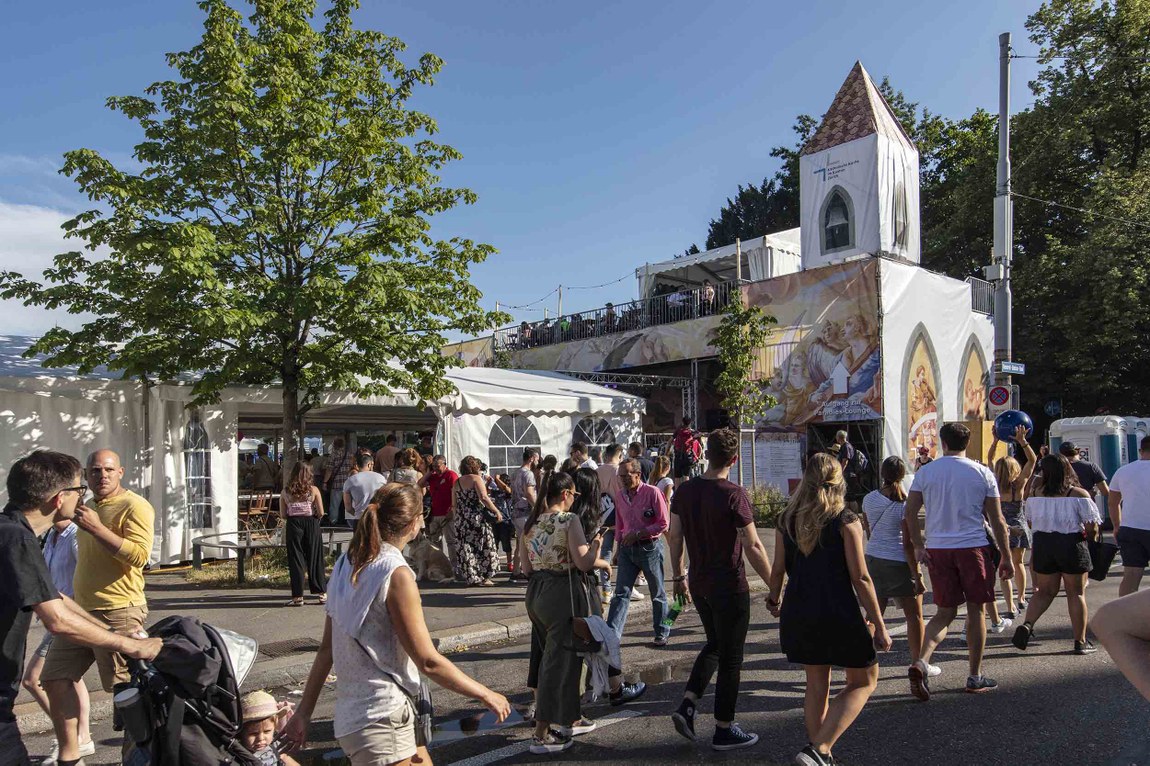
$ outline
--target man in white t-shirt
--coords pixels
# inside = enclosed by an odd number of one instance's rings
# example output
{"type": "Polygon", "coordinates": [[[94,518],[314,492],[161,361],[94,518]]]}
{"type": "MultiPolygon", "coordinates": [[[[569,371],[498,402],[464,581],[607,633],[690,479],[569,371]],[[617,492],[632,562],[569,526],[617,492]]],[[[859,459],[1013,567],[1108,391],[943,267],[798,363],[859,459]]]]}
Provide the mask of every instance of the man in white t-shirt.
{"type": "Polygon", "coordinates": [[[361,453],[356,460],[358,471],[347,478],[343,485],[343,504],[348,524],[354,532],[359,518],[378,489],[384,485],[387,481],[384,476],[374,471],[374,457],[367,453],[361,453]]]}
{"type": "Polygon", "coordinates": [[[588,446],[582,442],[574,442],[571,447],[570,456],[571,460],[576,464],[578,468],[590,468],[594,471],[599,467],[595,460],[589,457],[588,446]]]}
{"type": "Polygon", "coordinates": [[[1109,484],[1108,506],[1115,538],[1120,548],[1123,566],[1123,577],[1119,589],[1119,596],[1126,596],[1138,590],[1146,567],[1150,562],[1150,436],[1143,438],[1139,446],[1139,460],[1118,468],[1109,484]]]}
{"type": "Polygon", "coordinates": [[[937,611],[926,627],[920,658],[908,670],[912,693],[920,700],[930,700],[926,671],[932,654],[943,639],[961,604],[967,605],[966,633],[968,646],[969,674],[966,685],[966,692],[981,693],[997,689],[997,682],[981,674],[981,665],[986,636],[986,605],[995,601],[995,546],[999,561],[998,578],[1011,579],[1014,572],[1009,550],[1008,531],[1001,510],[997,483],[992,472],[983,465],[965,456],[970,437],[970,429],[959,423],[946,423],[939,431],[944,456],[920,468],[915,474],[905,507],[905,518],[917,559],[928,567],[937,611]],[[926,536],[924,541],[918,513],[925,507],[926,536]],[[990,524],[994,540],[987,540],[986,521],[990,524]]]}

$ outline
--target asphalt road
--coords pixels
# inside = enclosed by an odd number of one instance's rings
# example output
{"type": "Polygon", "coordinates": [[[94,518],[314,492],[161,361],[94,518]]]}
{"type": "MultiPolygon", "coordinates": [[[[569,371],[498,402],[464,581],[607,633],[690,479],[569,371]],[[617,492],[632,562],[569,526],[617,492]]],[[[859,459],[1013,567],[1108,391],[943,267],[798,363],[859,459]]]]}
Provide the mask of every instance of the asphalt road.
{"type": "MultiPolygon", "coordinates": [[[[1150,763],[1146,723],[1150,706],[1131,688],[1103,650],[1091,656],[1074,656],[1064,600],[1057,600],[1040,624],[1028,652],[1018,652],[1009,642],[1011,631],[990,636],[984,672],[1000,681],[1000,689],[985,695],[965,694],[966,646],[953,636],[947,638],[933,660],[945,670],[933,683],[934,698],[922,704],[909,696],[905,672],[908,659],[901,620],[892,609],[886,613],[896,634],[894,651],[881,656],[880,684],[870,703],[834,749],[838,762],[855,766],[870,764],[962,765],[1025,764],[1125,766],[1150,763]]],[[[616,709],[600,703],[587,706],[585,714],[602,722],[600,730],[578,738],[576,746],[558,756],[534,756],[526,752],[529,729],[521,723],[496,728],[475,704],[440,690],[435,694],[439,731],[432,753],[435,764],[463,766],[556,762],[576,764],[622,761],[635,764],[725,762],[784,764],[806,743],[801,714],[804,675],[779,654],[777,627],[758,597],[746,654],[738,716],[741,726],[762,736],[757,747],[724,755],[709,750],[711,696],[701,702],[699,721],[700,743],[693,744],[676,735],[667,715],[677,705],[690,664],[703,636],[695,613],[684,613],[666,650],[646,649],[651,625],[637,621],[629,624],[623,652],[628,674],[650,682],[648,694],[635,704],[616,709]]],[[[524,705],[528,699],[520,686],[526,674],[527,646],[515,645],[452,656],[465,671],[524,705]]],[[[307,764],[344,763],[331,739],[330,717],[332,688],[322,698],[312,733],[316,741],[301,759],[307,764]]],[[[1093,608],[1116,596],[1117,577],[1090,586],[1087,599],[1093,608]]],[[[114,750],[104,744],[88,764],[116,763],[114,750]]],[[[27,740],[32,751],[43,753],[49,738],[40,735],[27,740]]],[[[97,742],[113,742],[107,723],[96,729],[97,742]]],[[[293,689],[277,689],[277,695],[290,697],[293,689]]]]}

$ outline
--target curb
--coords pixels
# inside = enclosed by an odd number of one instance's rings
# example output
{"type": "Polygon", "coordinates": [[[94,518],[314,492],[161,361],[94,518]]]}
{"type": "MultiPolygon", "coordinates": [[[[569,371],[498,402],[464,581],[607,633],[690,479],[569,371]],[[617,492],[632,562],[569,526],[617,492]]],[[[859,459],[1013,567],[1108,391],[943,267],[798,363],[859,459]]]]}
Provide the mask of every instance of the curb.
{"type": "MultiPolygon", "coordinates": [[[[531,632],[531,621],[527,616],[514,619],[480,623],[435,631],[431,635],[434,644],[441,653],[448,655],[471,651],[479,651],[505,642],[527,638],[531,632]]],[[[257,662],[243,684],[242,691],[298,685],[305,682],[312,666],[313,655],[304,655],[279,665],[272,660],[257,662]]],[[[39,733],[51,731],[51,722],[34,701],[18,704],[14,711],[21,731],[28,733],[39,733]]],[[[90,721],[95,722],[109,718],[112,712],[111,695],[101,690],[93,690],[90,694],[90,721]]],[[[647,597],[641,601],[631,602],[627,618],[649,615],[652,609],[651,599],[647,597]]],[[[766,584],[756,577],[748,578],[751,592],[766,591],[766,584]]]]}

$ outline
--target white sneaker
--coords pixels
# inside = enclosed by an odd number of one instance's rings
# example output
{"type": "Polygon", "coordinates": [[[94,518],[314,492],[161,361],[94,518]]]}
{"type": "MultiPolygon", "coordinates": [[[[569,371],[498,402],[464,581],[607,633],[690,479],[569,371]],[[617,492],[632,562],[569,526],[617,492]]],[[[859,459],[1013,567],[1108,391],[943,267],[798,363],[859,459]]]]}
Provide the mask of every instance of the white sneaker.
{"type": "Polygon", "coordinates": [[[927,676],[931,678],[941,675],[942,671],[941,667],[926,663],[927,671],[927,676]]]}
{"type": "Polygon", "coordinates": [[[1002,633],[1013,624],[1013,619],[1005,618],[997,623],[991,623],[990,630],[997,635],[1002,633]]]}
{"type": "MultiPolygon", "coordinates": [[[[59,743],[55,740],[48,756],[40,762],[41,766],[56,766],[58,762],[59,748],[59,743]]],[[[81,758],[94,755],[96,749],[94,740],[90,739],[89,741],[80,745],[78,751],[79,757],[81,758]]]]}
{"type": "Polygon", "coordinates": [[[639,601],[643,600],[647,597],[636,588],[633,588],[630,595],[630,601],[639,601]]]}

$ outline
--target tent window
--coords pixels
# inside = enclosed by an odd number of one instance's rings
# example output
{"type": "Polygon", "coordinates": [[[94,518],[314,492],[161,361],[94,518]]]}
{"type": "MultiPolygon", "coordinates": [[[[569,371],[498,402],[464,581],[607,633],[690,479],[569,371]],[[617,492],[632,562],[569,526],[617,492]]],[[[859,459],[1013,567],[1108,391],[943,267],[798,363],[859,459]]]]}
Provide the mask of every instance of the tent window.
{"type": "Polygon", "coordinates": [[[522,465],[522,453],[525,448],[530,447],[541,449],[540,437],[536,428],[526,416],[518,414],[501,416],[492,427],[489,442],[488,471],[492,474],[509,473],[522,465]]]}
{"type": "Polygon", "coordinates": [[[187,426],[183,445],[185,465],[185,494],[190,529],[213,528],[213,516],[211,474],[211,462],[212,446],[206,431],[197,415],[193,415],[187,426]]]}
{"type": "Polygon", "coordinates": [[[820,221],[821,241],[823,253],[830,253],[851,248],[855,245],[855,223],[853,213],[853,204],[849,195],[840,187],[836,186],[831,191],[824,203],[820,221]]]}
{"type": "Polygon", "coordinates": [[[601,418],[585,417],[576,425],[571,442],[582,442],[588,445],[590,457],[600,463],[603,449],[616,441],[613,429],[607,421],[601,418]]]}

